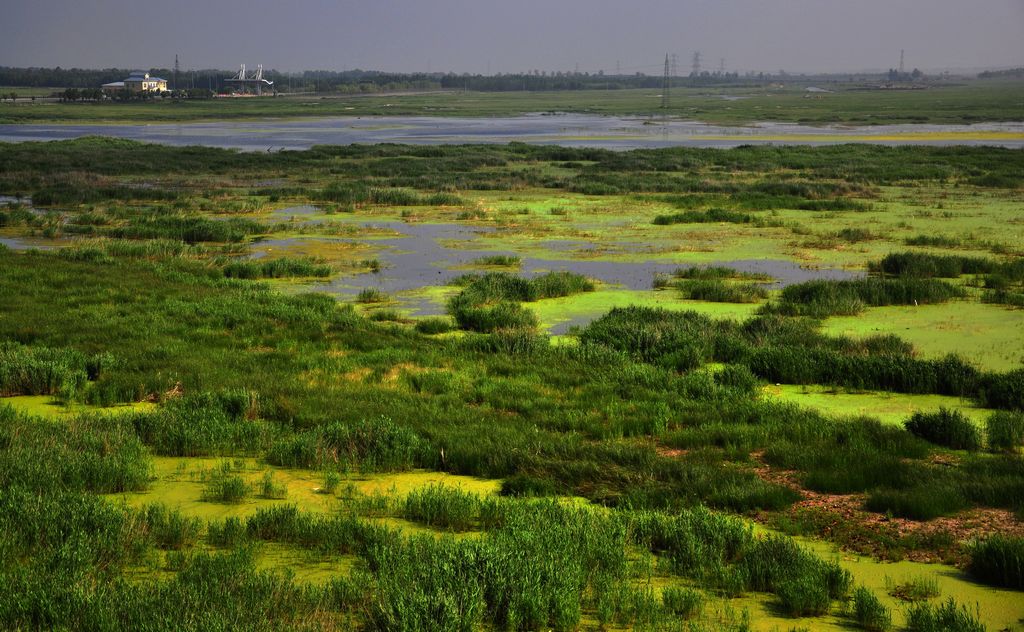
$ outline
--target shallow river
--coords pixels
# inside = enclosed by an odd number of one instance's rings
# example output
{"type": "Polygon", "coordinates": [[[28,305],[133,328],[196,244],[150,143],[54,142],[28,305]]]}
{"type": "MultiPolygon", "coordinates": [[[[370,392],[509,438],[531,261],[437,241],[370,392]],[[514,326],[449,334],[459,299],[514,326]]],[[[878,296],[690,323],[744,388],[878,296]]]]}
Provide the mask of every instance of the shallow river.
{"type": "Polygon", "coordinates": [[[676,146],[705,147],[727,147],[756,143],[823,145],[852,142],[894,145],[998,145],[1008,147],[1024,147],[1024,122],[965,125],[914,125],[809,127],[795,124],[765,123],[744,127],[727,127],[688,121],[568,114],[536,114],[496,118],[413,117],[338,117],[299,119],[272,119],[253,121],[155,124],[27,125],[0,125],[0,141],[60,140],[90,135],[100,135],[176,145],[205,145],[259,151],[306,148],[319,144],[386,143],[438,144],[522,142],[616,149],[654,148],[676,146]]]}

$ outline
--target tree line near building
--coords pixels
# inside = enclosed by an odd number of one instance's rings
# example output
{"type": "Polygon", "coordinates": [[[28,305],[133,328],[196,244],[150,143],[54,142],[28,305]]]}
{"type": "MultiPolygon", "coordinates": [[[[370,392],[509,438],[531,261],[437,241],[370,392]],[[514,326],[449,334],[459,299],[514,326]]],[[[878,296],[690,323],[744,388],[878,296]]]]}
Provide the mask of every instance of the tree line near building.
{"type": "MultiPolygon", "coordinates": [[[[660,72],[649,74],[643,72],[617,73],[600,70],[593,72],[530,69],[522,72],[493,74],[438,72],[393,73],[355,69],[343,71],[311,70],[289,73],[268,69],[264,74],[278,92],[332,92],[346,94],[409,90],[463,89],[486,92],[609,89],[662,88],[663,77],[660,72]]],[[[90,89],[106,83],[122,80],[132,70],[115,68],[98,69],[68,68],[24,68],[0,66],[0,85],[17,86],[90,89]]],[[[892,80],[894,72],[873,74],[792,75],[780,70],[775,72],[745,73],[710,71],[678,76],[673,79],[678,86],[749,86],[781,81],[799,80],[846,83],[864,81],[874,82],[892,80]]],[[[180,72],[175,86],[173,68],[151,68],[149,73],[168,79],[170,89],[194,89],[198,87],[220,92],[227,88],[225,81],[235,74],[234,70],[202,69],[180,72]]],[[[916,69],[899,80],[920,80],[926,77],[916,69]]],[[[983,72],[979,78],[1002,77],[1013,71],[983,72]]]]}

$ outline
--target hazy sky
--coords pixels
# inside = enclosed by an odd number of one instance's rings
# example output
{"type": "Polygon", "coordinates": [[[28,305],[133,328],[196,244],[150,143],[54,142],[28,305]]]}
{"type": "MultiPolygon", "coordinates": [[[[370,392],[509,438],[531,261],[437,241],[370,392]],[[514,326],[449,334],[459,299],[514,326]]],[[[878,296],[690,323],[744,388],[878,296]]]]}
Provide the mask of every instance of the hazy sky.
{"type": "Polygon", "coordinates": [[[545,70],[616,71],[660,74],[665,53],[678,53],[680,74],[688,74],[693,50],[702,51],[705,69],[717,69],[723,57],[727,70],[800,71],[883,69],[898,65],[900,48],[906,49],[906,69],[967,68],[1024,65],[1024,0],[503,0],[17,0],[0,0],[0,65],[82,67],[170,67],[177,52],[183,68],[234,68],[243,63],[282,70],[359,68],[399,71],[516,72],[535,69],[545,70]]]}

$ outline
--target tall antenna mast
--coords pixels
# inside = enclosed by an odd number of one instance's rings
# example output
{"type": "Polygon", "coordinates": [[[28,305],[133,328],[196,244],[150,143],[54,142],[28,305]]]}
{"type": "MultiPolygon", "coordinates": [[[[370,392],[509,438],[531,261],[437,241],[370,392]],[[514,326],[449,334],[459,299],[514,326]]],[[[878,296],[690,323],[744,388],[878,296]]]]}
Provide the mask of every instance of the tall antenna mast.
{"type": "Polygon", "coordinates": [[[902,48],[900,54],[899,73],[900,75],[904,74],[904,51],[902,48]]]}
{"type": "Polygon", "coordinates": [[[661,108],[664,109],[668,109],[670,104],[671,74],[670,73],[670,59],[667,53],[665,57],[664,68],[661,108]]]}

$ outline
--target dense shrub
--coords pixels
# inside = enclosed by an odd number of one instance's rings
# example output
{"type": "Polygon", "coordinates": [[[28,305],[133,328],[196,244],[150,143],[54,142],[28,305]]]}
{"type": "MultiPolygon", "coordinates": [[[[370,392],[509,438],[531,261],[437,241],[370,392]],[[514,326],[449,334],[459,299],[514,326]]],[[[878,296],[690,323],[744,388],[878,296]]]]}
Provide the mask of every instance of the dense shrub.
{"type": "Polygon", "coordinates": [[[1024,413],[1019,412],[999,411],[990,415],[986,421],[986,433],[989,449],[996,451],[1004,451],[1013,452],[1024,443],[1024,413]]]}
{"type": "Polygon", "coordinates": [[[981,449],[981,431],[962,413],[956,410],[941,408],[937,413],[930,413],[916,412],[904,424],[905,428],[911,433],[932,443],[955,449],[974,451],[981,449]]]}
{"type": "Polygon", "coordinates": [[[1018,590],[1024,589],[1024,538],[993,535],[969,547],[969,562],[967,568],[968,572],[977,579],[986,583],[1018,590]]]}
{"type": "Polygon", "coordinates": [[[446,318],[438,317],[429,317],[418,320],[415,325],[415,329],[420,333],[430,335],[446,333],[454,329],[451,321],[446,318]]]}
{"type": "Polygon", "coordinates": [[[422,460],[428,444],[409,427],[395,423],[390,418],[382,417],[347,423],[331,423],[278,441],[271,446],[266,459],[272,464],[290,467],[323,467],[328,466],[336,468],[357,467],[364,471],[398,471],[410,469],[422,460]]]}
{"type": "Polygon", "coordinates": [[[955,486],[941,483],[922,485],[906,489],[876,489],[870,493],[864,505],[869,510],[881,513],[890,513],[895,516],[915,520],[927,521],[939,517],[953,514],[968,507],[962,491],[955,486]]]}

